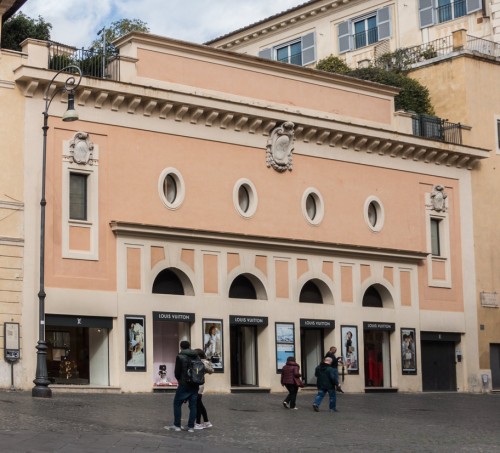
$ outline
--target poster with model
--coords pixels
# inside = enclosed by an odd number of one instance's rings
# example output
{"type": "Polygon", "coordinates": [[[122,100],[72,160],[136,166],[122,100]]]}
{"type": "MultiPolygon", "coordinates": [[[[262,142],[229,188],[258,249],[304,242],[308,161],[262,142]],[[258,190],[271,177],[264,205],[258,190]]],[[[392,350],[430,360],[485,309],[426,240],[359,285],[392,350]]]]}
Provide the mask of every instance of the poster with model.
{"type": "Polygon", "coordinates": [[[146,371],[145,327],[145,316],[125,315],[125,351],[126,355],[125,357],[126,371],[146,371]]]}
{"type": "Polygon", "coordinates": [[[342,348],[342,355],[344,364],[348,374],[359,374],[358,346],[357,326],[341,326],[342,348]]]}
{"type": "Polygon", "coordinates": [[[401,343],[402,365],[402,374],[417,374],[416,359],[416,346],[415,329],[411,328],[401,328],[401,343]]]}
{"type": "Polygon", "coordinates": [[[288,357],[295,356],[295,348],[294,327],[294,323],[275,323],[276,333],[276,360],[277,372],[281,372],[281,370],[286,363],[288,357]]]}
{"type": "Polygon", "coordinates": [[[223,323],[221,319],[202,319],[203,327],[203,349],[207,357],[207,359],[211,361],[215,372],[223,372],[224,365],[223,358],[223,323]]]}

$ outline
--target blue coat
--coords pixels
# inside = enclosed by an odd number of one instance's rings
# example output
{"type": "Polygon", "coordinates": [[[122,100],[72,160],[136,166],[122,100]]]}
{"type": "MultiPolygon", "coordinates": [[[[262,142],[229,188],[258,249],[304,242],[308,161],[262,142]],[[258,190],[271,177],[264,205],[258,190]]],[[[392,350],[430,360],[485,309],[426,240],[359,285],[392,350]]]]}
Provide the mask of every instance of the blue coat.
{"type": "Polygon", "coordinates": [[[317,388],[322,390],[326,390],[333,389],[338,385],[338,379],[334,370],[331,366],[323,362],[315,368],[315,375],[317,379],[317,388]]]}

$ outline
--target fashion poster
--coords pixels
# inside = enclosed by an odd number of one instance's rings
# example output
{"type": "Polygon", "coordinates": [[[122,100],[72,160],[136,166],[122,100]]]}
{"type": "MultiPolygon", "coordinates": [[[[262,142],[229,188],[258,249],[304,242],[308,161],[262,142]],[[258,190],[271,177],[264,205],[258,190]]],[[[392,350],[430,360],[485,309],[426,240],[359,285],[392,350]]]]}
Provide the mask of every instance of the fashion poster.
{"type": "Polygon", "coordinates": [[[222,372],[224,367],[223,356],[223,325],[221,319],[203,319],[203,349],[207,357],[207,359],[211,361],[215,372],[222,372]]]}
{"type": "Polygon", "coordinates": [[[411,328],[401,328],[401,343],[402,365],[402,370],[403,374],[416,374],[417,371],[416,366],[416,346],[415,329],[411,328]]]}
{"type": "Polygon", "coordinates": [[[358,341],[357,326],[341,326],[342,346],[342,355],[344,364],[348,374],[355,374],[359,373],[358,346],[358,341]]]}
{"type": "Polygon", "coordinates": [[[280,372],[283,367],[286,363],[288,357],[295,356],[295,348],[294,327],[294,323],[275,323],[276,331],[276,361],[277,371],[280,372]]]}
{"type": "Polygon", "coordinates": [[[125,315],[125,329],[126,357],[125,361],[126,365],[126,371],[146,371],[145,330],[145,317],[141,316],[125,315]]]}

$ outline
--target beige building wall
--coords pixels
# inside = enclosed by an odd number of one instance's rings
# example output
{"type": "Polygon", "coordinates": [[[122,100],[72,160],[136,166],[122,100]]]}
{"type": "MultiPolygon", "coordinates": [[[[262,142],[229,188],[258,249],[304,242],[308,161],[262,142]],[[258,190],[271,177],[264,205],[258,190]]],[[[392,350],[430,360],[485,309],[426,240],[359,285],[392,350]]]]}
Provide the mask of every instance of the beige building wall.
{"type": "MultiPolygon", "coordinates": [[[[117,42],[125,54],[122,83],[84,78],[75,98],[81,121],[64,124],[60,119],[67,105],[58,95],[52,104],[47,149],[47,211],[46,312],[50,315],[109,318],[113,322],[107,338],[109,350],[109,384],[89,386],[96,390],[151,391],[158,373],[154,355],[154,312],[193,313],[196,319],[180,335],[190,337],[195,346],[202,345],[202,319],[223,319],[225,372],[211,376],[211,391],[230,391],[231,382],[230,316],[267,318],[267,327],[257,327],[258,387],[272,391],[281,391],[276,369],[275,322],[292,322],[296,328],[296,355],[300,358],[300,321],[309,319],[335,321],[335,328],[323,331],[323,348],[342,343],[341,325],[357,326],[362,349],[364,322],[395,325],[388,338],[391,365],[385,385],[404,391],[421,391],[421,375],[401,375],[400,328],[456,332],[465,359],[457,365],[457,386],[460,391],[478,391],[477,342],[473,253],[471,178],[476,161],[488,156],[483,149],[434,142],[410,135],[407,118],[394,115],[391,89],[342,77],[327,77],[306,69],[300,69],[143,34],[132,34],[117,42]],[[125,371],[125,315],[145,315],[147,368],[139,372],[125,371]],[[277,172],[265,157],[272,130],[286,121],[294,123],[293,171],[277,172]],[[68,174],[72,169],[89,175],[89,218],[82,223],[68,218],[68,174]],[[156,275],[167,268],[175,269],[183,284],[185,296],[151,294],[156,275]],[[444,254],[439,260],[430,257],[430,217],[439,214],[443,221],[444,254]],[[238,275],[249,275],[256,288],[256,300],[229,299],[230,286],[238,275]],[[88,163],[77,164],[70,150],[82,131],[93,153],[88,163]],[[177,177],[180,203],[172,205],[165,200],[162,181],[169,172],[177,177]],[[299,303],[301,288],[312,279],[321,291],[323,304],[299,303]],[[238,186],[242,180],[251,189],[254,212],[245,216],[238,202],[238,186]],[[382,294],[383,308],[362,307],[363,294],[374,285],[382,294]],[[437,212],[430,198],[436,185],[444,186],[447,196],[446,210],[437,212]],[[309,221],[305,203],[308,194],[315,194],[319,217],[309,221]],[[370,202],[375,202],[382,223],[370,226],[367,211],[370,202]],[[309,98],[310,86],[319,87],[332,102],[309,98]],[[336,112],[329,107],[339,100],[354,99],[358,106],[339,104],[336,112]],[[221,65],[219,77],[229,77],[226,83],[207,75],[221,65]],[[183,62],[177,70],[161,71],[171,61],[183,62]],[[198,67],[195,76],[181,68],[198,67]],[[282,85],[290,94],[280,99],[282,85]]],[[[25,65],[16,71],[16,84],[25,91],[24,153],[39,146],[43,89],[53,75],[25,65]]],[[[25,179],[26,211],[25,301],[37,289],[38,206],[39,180],[25,179]]],[[[365,391],[364,363],[357,374],[349,375],[346,387],[351,392],[365,391]]],[[[44,43],[26,42],[30,61],[43,61],[44,43]]],[[[30,327],[28,344],[36,344],[36,320],[26,307],[24,315],[30,327]]],[[[24,158],[25,175],[40,174],[40,160],[24,158]]],[[[22,386],[29,388],[36,364],[26,360],[22,386]]]]}
{"type": "MultiPolygon", "coordinates": [[[[13,70],[23,61],[20,53],[4,50],[0,50],[0,125],[0,139],[1,143],[0,162],[0,354],[0,387],[11,387],[11,364],[5,360],[4,350],[5,346],[4,329],[4,323],[20,323],[21,356],[32,353],[30,348],[26,349],[23,341],[24,326],[21,314],[23,301],[22,297],[24,268],[23,264],[24,248],[24,172],[23,157],[24,151],[22,138],[24,129],[24,99],[19,88],[15,83],[13,76],[13,70]]],[[[13,364],[17,374],[23,372],[23,361],[13,364]]],[[[14,381],[14,386],[19,383],[14,381]]]]}
{"type": "Polygon", "coordinates": [[[500,118],[500,87],[491,81],[497,80],[500,73],[500,63],[489,59],[480,58],[469,55],[463,55],[457,58],[449,59],[437,65],[424,66],[412,72],[412,76],[428,87],[438,115],[445,117],[451,116],[466,125],[473,126],[466,138],[468,143],[490,150],[490,157],[479,164],[478,172],[473,173],[473,186],[474,190],[473,205],[477,275],[477,293],[475,297],[478,307],[480,366],[486,370],[490,370],[490,344],[500,344],[500,315],[498,307],[482,306],[481,301],[481,292],[499,294],[500,278],[498,271],[500,264],[500,245],[496,239],[500,214],[494,195],[499,189],[499,181],[496,173],[500,160],[497,123],[500,118]]]}

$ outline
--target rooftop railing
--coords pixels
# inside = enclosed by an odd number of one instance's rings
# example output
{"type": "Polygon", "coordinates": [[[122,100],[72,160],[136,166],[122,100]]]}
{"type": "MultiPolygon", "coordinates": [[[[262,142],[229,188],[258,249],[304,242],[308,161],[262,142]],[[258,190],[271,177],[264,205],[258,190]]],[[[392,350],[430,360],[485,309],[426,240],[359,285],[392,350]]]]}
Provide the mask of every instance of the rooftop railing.
{"type": "Polygon", "coordinates": [[[104,55],[98,51],[82,49],[77,49],[73,47],[53,42],[49,42],[49,69],[59,70],[69,65],[77,65],[81,70],[83,75],[87,77],[103,78],[116,81],[120,81],[120,58],[119,54],[115,53],[104,55]]]}
{"type": "Polygon", "coordinates": [[[413,127],[413,135],[414,135],[440,141],[447,143],[451,143],[461,145],[462,143],[462,125],[459,123],[452,123],[447,120],[428,115],[415,115],[412,117],[413,127]]]}

